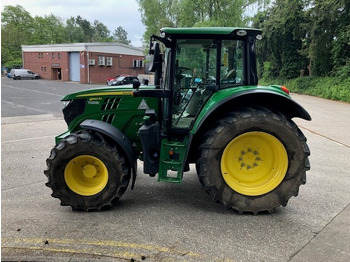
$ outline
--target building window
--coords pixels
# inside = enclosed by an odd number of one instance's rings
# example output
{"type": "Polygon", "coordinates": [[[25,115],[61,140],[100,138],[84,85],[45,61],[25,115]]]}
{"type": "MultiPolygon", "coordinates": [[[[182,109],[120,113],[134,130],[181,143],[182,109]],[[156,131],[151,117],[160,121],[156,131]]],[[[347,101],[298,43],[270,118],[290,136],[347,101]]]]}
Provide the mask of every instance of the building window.
{"type": "Polygon", "coordinates": [[[137,68],[142,68],[143,66],[143,60],[133,60],[132,67],[137,68]]]}
{"type": "Polygon", "coordinates": [[[61,54],[59,52],[57,56],[58,56],[58,60],[59,59],[61,58],[61,54]]]}
{"type": "Polygon", "coordinates": [[[52,53],[52,59],[54,59],[54,53],[52,53]]]}

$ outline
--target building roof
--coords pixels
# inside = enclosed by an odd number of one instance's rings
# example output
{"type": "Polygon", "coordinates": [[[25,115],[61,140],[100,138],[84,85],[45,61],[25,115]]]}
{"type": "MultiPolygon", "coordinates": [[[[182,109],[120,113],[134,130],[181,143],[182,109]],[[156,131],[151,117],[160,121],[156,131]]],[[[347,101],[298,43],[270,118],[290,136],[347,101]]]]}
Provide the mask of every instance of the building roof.
{"type": "Polygon", "coordinates": [[[58,44],[36,45],[22,45],[22,51],[25,52],[80,52],[84,51],[89,52],[112,53],[116,54],[133,55],[144,56],[144,49],[120,43],[114,42],[97,42],[95,43],[76,43],[58,44]]]}

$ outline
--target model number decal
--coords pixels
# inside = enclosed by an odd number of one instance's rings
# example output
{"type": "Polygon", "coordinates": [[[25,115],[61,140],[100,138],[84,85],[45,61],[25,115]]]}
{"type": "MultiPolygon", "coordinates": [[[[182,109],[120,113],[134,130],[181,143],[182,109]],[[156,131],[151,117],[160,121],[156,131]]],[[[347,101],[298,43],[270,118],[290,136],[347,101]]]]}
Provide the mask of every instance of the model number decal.
{"type": "Polygon", "coordinates": [[[88,104],[91,105],[99,105],[100,103],[100,101],[95,101],[97,100],[93,101],[88,101],[88,104]]]}
{"type": "Polygon", "coordinates": [[[91,97],[90,99],[89,97],[88,104],[91,105],[100,105],[100,101],[102,100],[102,97],[91,97]]]}

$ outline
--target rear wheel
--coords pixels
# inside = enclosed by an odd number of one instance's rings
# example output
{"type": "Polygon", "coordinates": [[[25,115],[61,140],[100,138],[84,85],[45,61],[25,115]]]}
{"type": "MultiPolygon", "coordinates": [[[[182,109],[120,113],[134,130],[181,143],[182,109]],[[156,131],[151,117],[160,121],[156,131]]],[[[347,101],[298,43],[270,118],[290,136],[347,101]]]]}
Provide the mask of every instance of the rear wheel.
{"type": "Polygon", "coordinates": [[[200,147],[199,154],[196,165],[199,178],[203,186],[213,199],[224,204],[228,208],[236,209],[239,213],[250,212],[256,214],[263,210],[271,212],[280,205],[286,206],[290,197],[298,195],[300,185],[306,183],[306,172],[309,168],[308,157],[310,153],[304,136],[293,121],[286,119],[281,113],[274,113],[264,108],[246,108],[230,114],[216,122],[216,127],[209,131],[206,135],[203,143],[200,147]]]}
{"type": "Polygon", "coordinates": [[[50,156],[47,160],[47,169],[45,173],[48,178],[46,185],[52,189],[52,196],[60,199],[63,206],[69,205],[75,210],[83,210],[85,211],[106,209],[114,205],[124,193],[128,185],[130,178],[130,170],[122,155],[113,144],[107,142],[101,134],[86,131],[82,131],[70,135],[53,148],[50,156]]]}

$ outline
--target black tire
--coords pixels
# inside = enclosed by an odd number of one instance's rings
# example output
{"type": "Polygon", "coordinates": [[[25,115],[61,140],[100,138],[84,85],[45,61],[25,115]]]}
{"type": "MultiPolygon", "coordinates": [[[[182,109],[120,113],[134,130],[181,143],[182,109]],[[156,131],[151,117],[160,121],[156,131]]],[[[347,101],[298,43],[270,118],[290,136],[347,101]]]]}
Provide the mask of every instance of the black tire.
{"type": "Polygon", "coordinates": [[[124,160],[123,156],[112,143],[107,142],[101,134],[87,131],[79,131],[81,132],[71,134],[59,142],[51,151],[50,157],[47,160],[47,168],[44,172],[48,179],[46,185],[52,189],[52,196],[61,199],[61,206],[71,206],[73,210],[94,211],[98,211],[107,209],[113,206],[125,192],[130,180],[130,168],[124,160]],[[94,171],[88,172],[89,168],[94,171]]]}
{"type": "MultiPolygon", "coordinates": [[[[204,136],[202,145],[200,146],[196,163],[197,172],[201,183],[208,194],[216,201],[224,204],[227,209],[233,209],[240,213],[246,212],[256,214],[263,211],[273,212],[279,205],[286,206],[291,196],[297,196],[301,185],[306,183],[306,171],[310,169],[309,158],[310,152],[306,142],[306,138],[294,122],[278,112],[273,112],[264,108],[251,108],[243,108],[235,112],[229,114],[216,122],[215,127],[204,136]],[[230,152],[230,148],[231,141],[237,145],[240,138],[247,136],[249,138],[255,136],[256,134],[271,137],[272,141],[279,141],[279,148],[285,148],[284,152],[281,157],[285,156],[286,167],[280,173],[280,182],[270,186],[266,192],[253,194],[255,185],[251,188],[247,188],[248,194],[243,191],[246,189],[240,181],[234,179],[235,184],[228,185],[223,176],[227,176],[227,172],[221,171],[226,165],[238,165],[237,161],[242,161],[240,168],[233,169],[238,173],[242,170],[243,177],[249,172],[253,171],[253,167],[261,163],[261,166],[267,165],[258,157],[248,166],[243,163],[245,160],[240,157],[232,158],[223,157],[224,152],[230,152]]],[[[259,155],[259,148],[255,151],[250,149],[239,151],[245,154],[250,150],[250,156],[259,155]]],[[[274,167],[268,169],[270,173],[277,173],[274,167]]],[[[265,158],[268,163],[270,156],[265,154],[265,158]]],[[[250,161],[247,154],[247,162],[250,161]]],[[[249,141],[253,141],[253,139],[243,141],[249,141]]]]}

